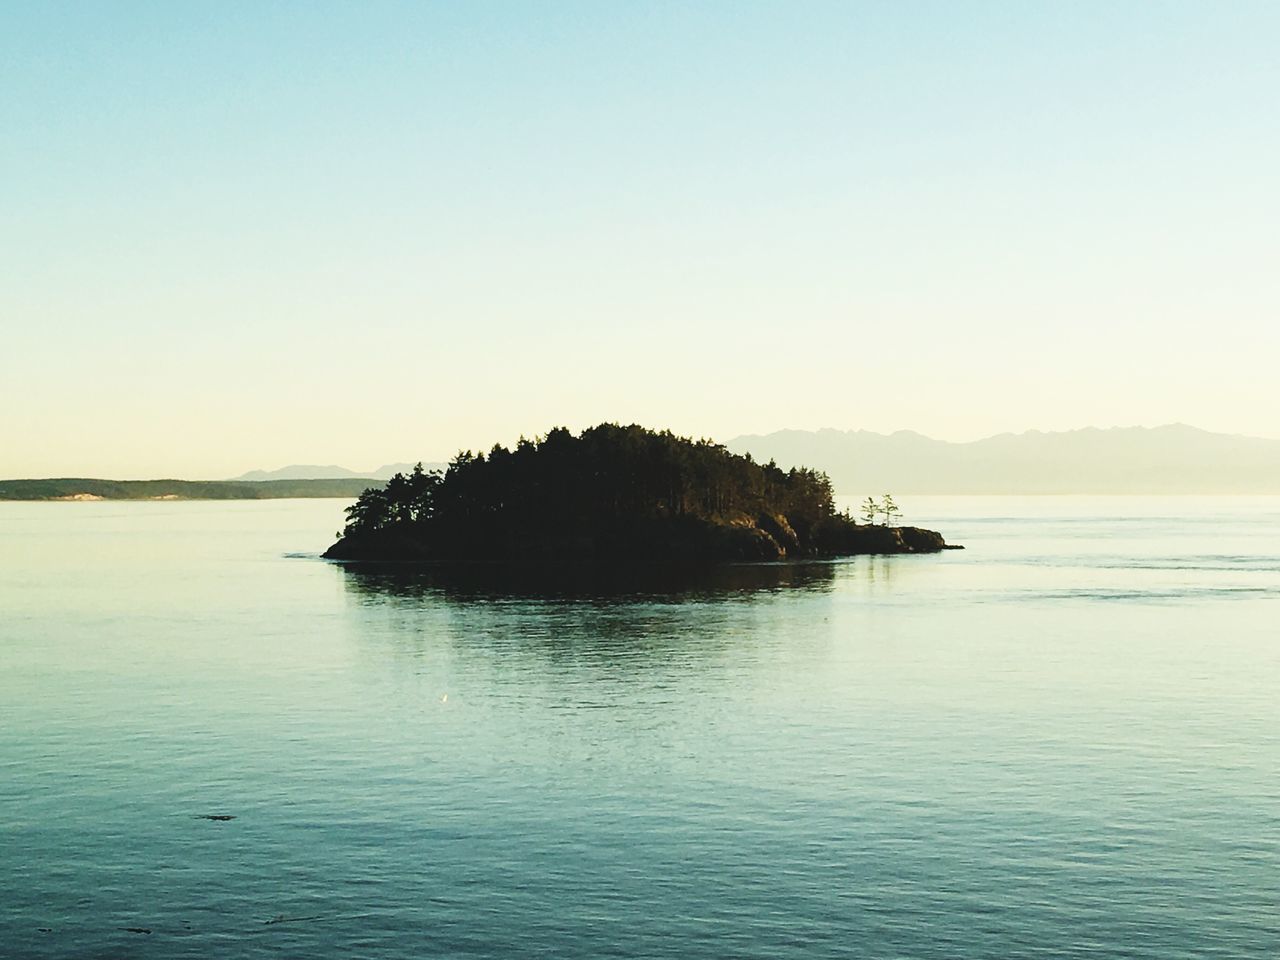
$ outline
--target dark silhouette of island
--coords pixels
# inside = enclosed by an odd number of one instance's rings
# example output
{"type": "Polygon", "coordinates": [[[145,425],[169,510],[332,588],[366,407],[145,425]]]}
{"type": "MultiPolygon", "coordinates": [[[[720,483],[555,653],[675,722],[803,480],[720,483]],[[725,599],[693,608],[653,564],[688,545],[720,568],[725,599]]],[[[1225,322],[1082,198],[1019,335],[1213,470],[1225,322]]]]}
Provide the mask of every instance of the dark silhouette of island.
{"type": "Polygon", "coordinates": [[[367,489],[349,509],[346,528],[324,556],[333,560],[422,561],[448,564],[603,566],[662,564],[696,567],[718,562],[774,560],[845,555],[934,552],[948,548],[940,534],[914,527],[859,523],[848,513],[836,512],[830,479],[817,470],[798,467],[785,471],[772,463],[762,464],[707,440],[697,441],[632,425],[601,424],[576,435],[556,427],[538,442],[522,439],[513,451],[497,444],[487,455],[462,452],[441,472],[415,468],[409,475],[397,474],[381,489],[367,489]]]}

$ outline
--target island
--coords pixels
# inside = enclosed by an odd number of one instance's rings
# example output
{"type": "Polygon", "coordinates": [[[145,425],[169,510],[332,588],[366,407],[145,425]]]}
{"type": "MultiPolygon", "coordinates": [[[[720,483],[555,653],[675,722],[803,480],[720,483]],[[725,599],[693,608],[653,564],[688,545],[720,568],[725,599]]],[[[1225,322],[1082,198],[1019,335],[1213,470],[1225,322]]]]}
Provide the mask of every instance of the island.
{"type": "Polygon", "coordinates": [[[939,533],[915,527],[858,522],[849,512],[836,511],[830,479],[821,471],[759,463],[709,440],[696,441],[664,431],[605,423],[574,434],[561,426],[537,440],[521,439],[513,450],[496,444],[488,454],[461,452],[442,471],[421,469],[395,475],[384,487],[367,489],[348,510],[346,526],[324,557],[344,561],[392,561],[575,569],[659,564],[695,568],[717,563],[773,561],[869,554],[931,553],[951,548],[939,533]]]}

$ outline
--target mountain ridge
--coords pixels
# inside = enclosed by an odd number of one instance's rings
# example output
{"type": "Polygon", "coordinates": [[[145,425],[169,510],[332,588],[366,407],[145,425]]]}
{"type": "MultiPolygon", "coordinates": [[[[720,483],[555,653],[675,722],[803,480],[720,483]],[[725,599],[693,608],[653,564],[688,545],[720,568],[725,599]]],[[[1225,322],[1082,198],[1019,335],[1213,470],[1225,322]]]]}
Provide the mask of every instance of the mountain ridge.
{"type": "MultiPolygon", "coordinates": [[[[812,430],[785,429],[766,434],[743,434],[724,444],[734,453],[750,453],[759,461],[776,460],[781,467],[804,466],[827,471],[838,493],[858,496],[886,491],[919,494],[1280,494],[1280,440],[1207,431],[1183,422],[1155,426],[1083,427],[1066,431],[1005,432],[972,441],[942,441],[909,429],[889,433],[828,427],[812,430]]],[[[364,473],[339,466],[291,465],[273,471],[255,470],[237,477],[235,481],[338,479],[388,480],[395,472],[410,473],[413,463],[391,463],[364,473]]],[[[426,469],[445,469],[445,463],[424,463],[426,469]]]]}
{"type": "Polygon", "coordinates": [[[816,465],[827,472],[839,494],[860,495],[888,490],[901,494],[1280,494],[1280,440],[1210,432],[1181,422],[1152,427],[1086,427],[1071,431],[1006,433],[966,442],[939,441],[909,430],[885,435],[864,430],[787,430],[738,436],[725,444],[733,453],[751,453],[757,460],[774,460],[781,466],[816,465]]]}
{"type": "MultiPolygon", "coordinates": [[[[374,470],[365,472],[354,471],[337,465],[319,465],[297,464],[289,465],[273,470],[252,470],[233,478],[229,478],[231,482],[258,482],[280,480],[351,479],[373,479],[387,481],[396,473],[410,473],[415,463],[387,463],[374,470]]],[[[447,465],[443,463],[424,463],[425,470],[442,469],[447,465]]]]}

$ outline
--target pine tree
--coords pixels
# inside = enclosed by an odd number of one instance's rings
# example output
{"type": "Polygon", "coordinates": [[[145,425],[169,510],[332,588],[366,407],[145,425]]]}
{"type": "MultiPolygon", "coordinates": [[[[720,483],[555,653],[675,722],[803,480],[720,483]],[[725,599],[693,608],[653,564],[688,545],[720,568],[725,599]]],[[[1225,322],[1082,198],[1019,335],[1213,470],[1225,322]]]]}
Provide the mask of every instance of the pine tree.
{"type": "Polygon", "coordinates": [[[884,517],[884,522],[885,526],[891,526],[896,518],[902,513],[894,501],[891,495],[886,493],[882,497],[879,507],[879,511],[884,517]]]}
{"type": "Polygon", "coordinates": [[[868,496],[859,509],[863,518],[868,524],[873,523],[876,517],[880,512],[880,506],[873,497],[868,496]]]}

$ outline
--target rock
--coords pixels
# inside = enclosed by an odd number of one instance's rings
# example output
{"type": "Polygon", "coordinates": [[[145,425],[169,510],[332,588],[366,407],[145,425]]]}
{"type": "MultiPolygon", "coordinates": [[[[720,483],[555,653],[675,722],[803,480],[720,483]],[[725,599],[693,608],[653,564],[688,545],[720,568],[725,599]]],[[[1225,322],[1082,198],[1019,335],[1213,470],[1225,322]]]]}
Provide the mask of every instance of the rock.
{"type": "Polygon", "coordinates": [[[799,538],[786,517],[778,513],[762,513],[757,519],[756,523],[759,528],[766,533],[778,544],[782,556],[794,556],[799,554],[802,548],[799,538]]]}

